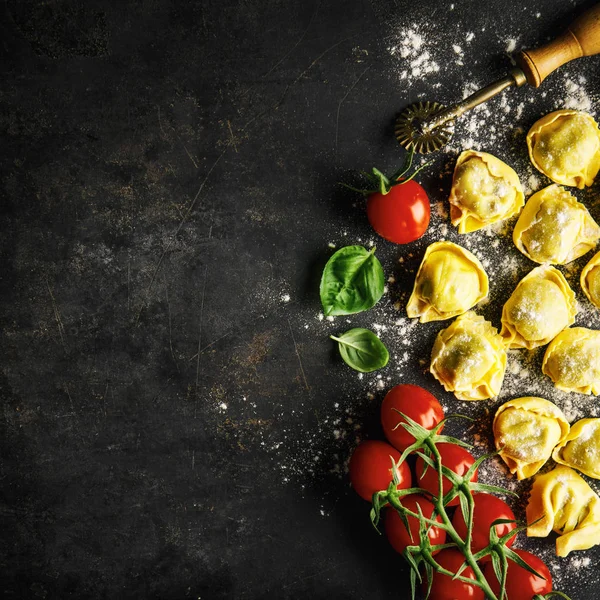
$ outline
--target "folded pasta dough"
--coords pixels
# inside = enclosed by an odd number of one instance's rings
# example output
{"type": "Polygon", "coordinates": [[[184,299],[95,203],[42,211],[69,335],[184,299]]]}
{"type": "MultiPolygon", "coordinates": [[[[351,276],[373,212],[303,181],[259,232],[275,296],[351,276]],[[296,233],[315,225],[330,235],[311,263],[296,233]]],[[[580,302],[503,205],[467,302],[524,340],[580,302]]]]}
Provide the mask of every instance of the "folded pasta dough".
{"type": "Polygon", "coordinates": [[[535,268],[521,280],[503,307],[501,334],[510,348],[523,348],[532,349],[550,342],[560,331],[574,323],[577,311],[575,294],[560,271],[549,265],[543,265],[535,268]]]}
{"type": "Polygon", "coordinates": [[[569,432],[569,424],[564,414],[556,405],[549,401],[538,397],[525,397],[512,400],[500,406],[496,413],[493,424],[493,429],[495,444],[500,456],[509,468],[511,473],[516,474],[519,480],[531,477],[542,467],[552,454],[554,447],[565,439],[569,432]]]}
{"type": "Polygon", "coordinates": [[[591,115],[581,111],[569,110],[558,110],[543,117],[534,124],[527,135],[527,142],[530,158],[534,166],[553,181],[560,184],[582,188],[591,186],[600,168],[600,131],[596,122],[591,115]]]}
{"type": "Polygon", "coordinates": [[[506,366],[506,351],[502,339],[495,328],[481,316],[470,311],[458,317],[449,327],[439,332],[432,349],[430,371],[446,390],[453,392],[459,400],[482,400],[498,395],[502,385],[506,366]]]}
{"type": "Polygon", "coordinates": [[[570,468],[565,466],[557,466],[554,470],[536,477],[530,495],[526,510],[527,522],[527,536],[532,537],[546,537],[552,530],[560,535],[556,540],[556,554],[561,557],[567,556],[571,551],[588,549],[600,542],[600,499],[583,478],[570,468]]]}
{"type": "Polygon", "coordinates": [[[578,258],[593,248],[600,237],[600,228],[590,215],[586,207],[565,189],[553,184],[537,192],[529,198],[514,228],[513,239],[515,246],[530,259],[538,263],[565,264],[578,258]]]}
{"type": "Polygon", "coordinates": [[[578,421],[574,424],[565,439],[560,442],[554,450],[552,456],[556,462],[574,468],[595,479],[600,479],[600,418],[586,418],[578,421]]]}
{"type": "Polygon", "coordinates": [[[458,245],[447,241],[440,241],[430,245],[427,249],[416,276],[413,291],[407,305],[407,314],[410,318],[419,317],[421,323],[452,318],[465,312],[486,297],[488,293],[488,278],[482,265],[475,255],[458,245]]]}
{"type": "Polygon", "coordinates": [[[551,378],[556,388],[569,392],[598,395],[600,391],[600,331],[579,327],[574,327],[566,329],[559,333],[549,345],[545,353],[542,364],[542,372],[551,378]]]}
{"type": "Polygon", "coordinates": [[[449,199],[451,220],[460,233],[468,233],[517,214],[524,205],[524,193],[516,172],[501,160],[488,153],[468,150],[461,153],[457,160],[449,199]]]}
{"type": "Polygon", "coordinates": [[[585,266],[582,271],[580,277],[580,283],[585,295],[596,307],[600,308],[600,252],[597,252],[585,266]]]}

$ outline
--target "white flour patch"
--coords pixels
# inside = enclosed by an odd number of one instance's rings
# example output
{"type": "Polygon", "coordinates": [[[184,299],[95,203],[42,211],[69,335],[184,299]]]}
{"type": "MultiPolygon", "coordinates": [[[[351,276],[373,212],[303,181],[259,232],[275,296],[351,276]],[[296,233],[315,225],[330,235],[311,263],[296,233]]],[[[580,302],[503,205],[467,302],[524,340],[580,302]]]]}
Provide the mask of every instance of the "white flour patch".
{"type": "Polygon", "coordinates": [[[439,64],[432,59],[432,53],[431,43],[426,42],[420,28],[415,25],[401,31],[398,40],[398,44],[389,48],[390,53],[399,57],[403,66],[399,74],[400,79],[405,81],[410,84],[417,78],[420,78],[427,74],[439,72],[440,68],[439,64]]]}

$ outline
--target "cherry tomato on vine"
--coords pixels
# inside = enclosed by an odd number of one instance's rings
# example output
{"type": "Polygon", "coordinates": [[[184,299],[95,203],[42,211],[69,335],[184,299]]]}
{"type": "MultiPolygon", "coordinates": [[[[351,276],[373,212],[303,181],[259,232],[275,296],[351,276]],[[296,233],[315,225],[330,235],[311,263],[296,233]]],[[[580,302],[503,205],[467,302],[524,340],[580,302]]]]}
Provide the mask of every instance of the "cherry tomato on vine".
{"type": "Polygon", "coordinates": [[[430,219],[430,205],[428,196],[422,186],[413,180],[393,186],[387,194],[377,192],[370,195],[367,202],[367,216],[372,226],[381,237],[398,244],[406,244],[419,238],[426,232],[430,219]]]}
{"type": "MultiPolygon", "coordinates": [[[[386,442],[375,440],[361,442],[354,451],[350,460],[349,467],[351,484],[359,495],[370,502],[374,493],[388,488],[393,479],[392,458],[395,464],[400,460],[400,453],[386,442]]],[[[405,489],[412,486],[410,469],[405,461],[396,468],[396,473],[399,481],[398,489],[405,489]]]]}
{"type": "Polygon", "coordinates": [[[416,440],[400,423],[405,421],[398,412],[403,413],[427,429],[433,429],[444,417],[443,408],[436,398],[424,388],[410,384],[401,384],[392,388],[384,398],[381,408],[381,421],[386,439],[396,448],[402,452],[416,440]]]}
{"type": "MultiPolygon", "coordinates": [[[[536,594],[543,595],[547,594],[552,591],[552,578],[549,569],[542,560],[532,553],[518,549],[513,550],[532,568],[538,573],[544,577],[542,578],[536,576],[509,559],[508,564],[507,577],[505,589],[507,596],[507,600],[531,600],[536,594]]],[[[493,569],[493,564],[490,562],[484,566],[484,574],[490,586],[497,596],[500,591],[500,584],[493,569]]]]}
{"type": "MultiPolygon", "coordinates": [[[[432,585],[429,600],[484,600],[484,593],[482,589],[476,586],[458,580],[454,580],[449,576],[434,571],[432,578],[432,585]]],[[[441,551],[435,558],[436,562],[446,569],[451,572],[456,573],[464,562],[464,555],[458,550],[453,548],[449,548],[441,551]]],[[[467,566],[461,573],[463,577],[475,580],[476,578],[472,568],[467,566]]],[[[427,582],[424,576],[422,588],[425,595],[427,588],[427,582]]]]}
{"type": "MultiPolygon", "coordinates": [[[[419,545],[419,521],[416,517],[407,516],[409,531],[406,527],[397,511],[392,506],[386,509],[384,516],[384,526],[387,538],[391,545],[397,552],[402,553],[407,546],[412,545],[419,545]]],[[[434,509],[434,505],[424,497],[416,494],[411,494],[400,499],[402,505],[413,512],[418,513],[418,505],[423,515],[427,518],[431,519],[434,509]]],[[[428,535],[431,545],[443,544],[445,542],[446,534],[444,530],[434,526],[428,529],[428,535]]],[[[442,518],[438,515],[435,521],[442,522],[442,518]]],[[[440,551],[436,551],[432,554],[436,554],[440,551]]]]}
{"type": "MultiPolygon", "coordinates": [[[[514,513],[505,501],[495,496],[485,493],[472,494],[474,502],[472,540],[471,549],[474,554],[485,548],[489,543],[489,534],[492,522],[498,519],[515,519],[514,513]]],[[[460,536],[465,539],[467,528],[461,509],[457,509],[452,520],[453,525],[460,536]]],[[[500,538],[516,528],[516,523],[496,524],[496,532],[500,538]]],[[[513,545],[516,534],[505,543],[508,548],[513,545]]],[[[491,561],[490,555],[482,558],[482,562],[491,561]]]]}
{"type": "MultiPolygon", "coordinates": [[[[507,600],[531,600],[536,594],[543,595],[547,594],[552,591],[552,578],[549,569],[541,559],[529,552],[518,549],[513,550],[532,568],[538,573],[544,577],[542,578],[536,576],[509,559],[505,589],[507,596],[507,600]]],[[[500,584],[494,571],[492,563],[490,562],[484,566],[484,574],[491,588],[496,595],[499,595],[500,589],[500,584]]]]}
{"type": "MultiPolygon", "coordinates": [[[[464,476],[475,461],[474,457],[464,448],[455,444],[449,443],[440,443],[436,445],[441,457],[442,464],[460,476],[464,476]]],[[[422,458],[418,457],[416,461],[416,472],[417,478],[416,485],[428,491],[432,496],[437,497],[439,489],[438,476],[437,470],[426,465],[422,458]]],[[[443,493],[446,494],[451,488],[451,482],[445,477],[443,477],[443,493]]],[[[458,496],[449,502],[447,506],[457,506],[460,502],[458,496]]],[[[478,478],[478,472],[476,469],[470,481],[476,482],[478,478]]]]}

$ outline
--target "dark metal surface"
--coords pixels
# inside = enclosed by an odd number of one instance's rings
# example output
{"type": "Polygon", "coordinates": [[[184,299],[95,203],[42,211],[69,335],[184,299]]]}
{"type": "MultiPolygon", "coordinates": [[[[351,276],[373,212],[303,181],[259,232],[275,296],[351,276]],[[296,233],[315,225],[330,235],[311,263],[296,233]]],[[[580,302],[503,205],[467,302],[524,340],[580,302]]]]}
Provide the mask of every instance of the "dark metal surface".
{"type": "MultiPolygon", "coordinates": [[[[397,277],[378,309],[351,322],[362,327],[385,321],[412,286],[412,277],[427,244],[438,238],[446,217],[433,210],[432,229],[422,240],[402,248],[374,238],[361,201],[336,185],[353,171],[377,166],[392,172],[404,158],[392,132],[399,111],[420,98],[455,103],[466,83],[494,81],[508,70],[507,38],[526,48],[557,33],[582,4],[552,0],[531,8],[515,0],[410,3],[404,0],[224,1],[159,0],[129,1],[7,0],[0,5],[0,157],[2,208],[1,512],[0,585],[4,598],[319,599],[408,598],[406,567],[369,525],[367,506],[350,491],[343,463],[359,437],[378,437],[377,410],[386,388],[403,380],[426,385],[454,412],[454,397],[444,393],[423,367],[440,324],[424,326],[402,371],[392,361],[382,380],[358,377],[342,363],[328,337],[348,324],[319,319],[318,280],[333,246],[374,240],[387,275],[397,277]],[[392,50],[400,30],[414,23],[435,43],[443,68],[425,78],[401,79],[402,61],[392,50]],[[464,67],[456,64],[451,44],[462,46],[464,67]],[[477,32],[469,47],[463,41],[468,32],[477,32]]],[[[526,173],[527,153],[513,126],[524,130],[556,105],[551,81],[546,96],[512,90],[523,107],[490,151],[526,173]]],[[[564,571],[560,587],[578,600],[598,598],[598,549],[582,554],[591,562],[551,561],[554,574],[564,571]]],[[[455,151],[441,152],[419,177],[434,205],[447,199],[455,151]]],[[[573,64],[570,74],[586,78],[588,90],[600,88],[598,58],[573,64]]],[[[490,277],[501,287],[509,239],[491,251],[490,277]]],[[[487,429],[496,400],[467,408],[487,429]]],[[[498,323],[502,300],[498,295],[484,311],[498,323]]],[[[494,98],[484,128],[492,127],[501,102],[494,98]]],[[[552,539],[532,546],[551,558],[552,539]]],[[[456,144],[471,134],[457,125],[456,144]]]]}

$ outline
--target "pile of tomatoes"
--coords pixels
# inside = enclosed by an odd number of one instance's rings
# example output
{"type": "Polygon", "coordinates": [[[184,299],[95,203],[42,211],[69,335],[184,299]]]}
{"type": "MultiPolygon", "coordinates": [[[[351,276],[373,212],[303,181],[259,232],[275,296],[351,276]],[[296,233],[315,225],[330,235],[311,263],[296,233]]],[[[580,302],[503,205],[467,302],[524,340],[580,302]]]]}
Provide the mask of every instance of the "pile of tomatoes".
{"type": "MultiPolygon", "coordinates": [[[[367,440],[358,445],[351,458],[349,467],[352,486],[361,497],[370,501],[375,493],[387,489],[394,478],[394,469],[399,489],[422,488],[427,494],[411,494],[401,499],[402,505],[414,512],[418,512],[417,505],[425,517],[432,518],[434,506],[431,500],[436,498],[438,493],[438,475],[435,469],[426,466],[422,458],[416,458],[413,475],[407,461],[399,463],[401,453],[416,440],[401,424],[404,419],[399,413],[403,413],[425,428],[433,430],[444,418],[443,408],[434,396],[418,385],[400,384],[391,389],[383,401],[381,408],[381,421],[387,441],[367,440]]],[[[507,600],[531,600],[537,594],[543,595],[552,591],[552,581],[548,568],[537,556],[522,550],[515,550],[520,557],[544,578],[538,577],[509,560],[506,586],[507,600]]],[[[492,523],[498,519],[515,520],[514,511],[501,499],[488,493],[475,493],[471,550],[475,554],[489,545],[489,534],[492,523]]],[[[419,521],[413,517],[407,517],[408,529],[394,508],[386,508],[383,516],[385,533],[392,547],[401,554],[408,545],[419,545],[419,521]]],[[[435,572],[431,584],[430,600],[484,600],[484,591],[478,587],[435,572]]],[[[463,477],[476,460],[464,447],[449,443],[438,443],[437,447],[441,457],[441,464],[463,477]]],[[[456,548],[447,548],[437,551],[435,559],[441,566],[454,573],[464,564],[464,555],[456,548]]],[[[494,593],[499,593],[500,586],[493,569],[490,556],[482,558],[483,572],[494,593]]],[[[462,512],[459,508],[452,517],[452,524],[462,539],[466,539],[467,527],[462,512]]],[[[428,533],[432,545],[445,544],[447,534],[442,528],[430,527],[428,533]]],[[[496,532],[500,538],[516,528],[516,523],[496,524],[496,532]]],[[[475,575],[469,566],[460,573],[465,577],[475,580],[475,575]]],[[[444,477],[443,488],[444,494],[450,490],[452,484],[444,477]]],[[[457,496],[446,507],[457,506],[459,501],[457,496]]],[[[505,544],[510,547],[514,541],[513,537],[505,544]]],[[[477,481],[476,470],[470,481],[477,481]]],[[[442,522],[439,514],[435,520],[442,522]]]]}

